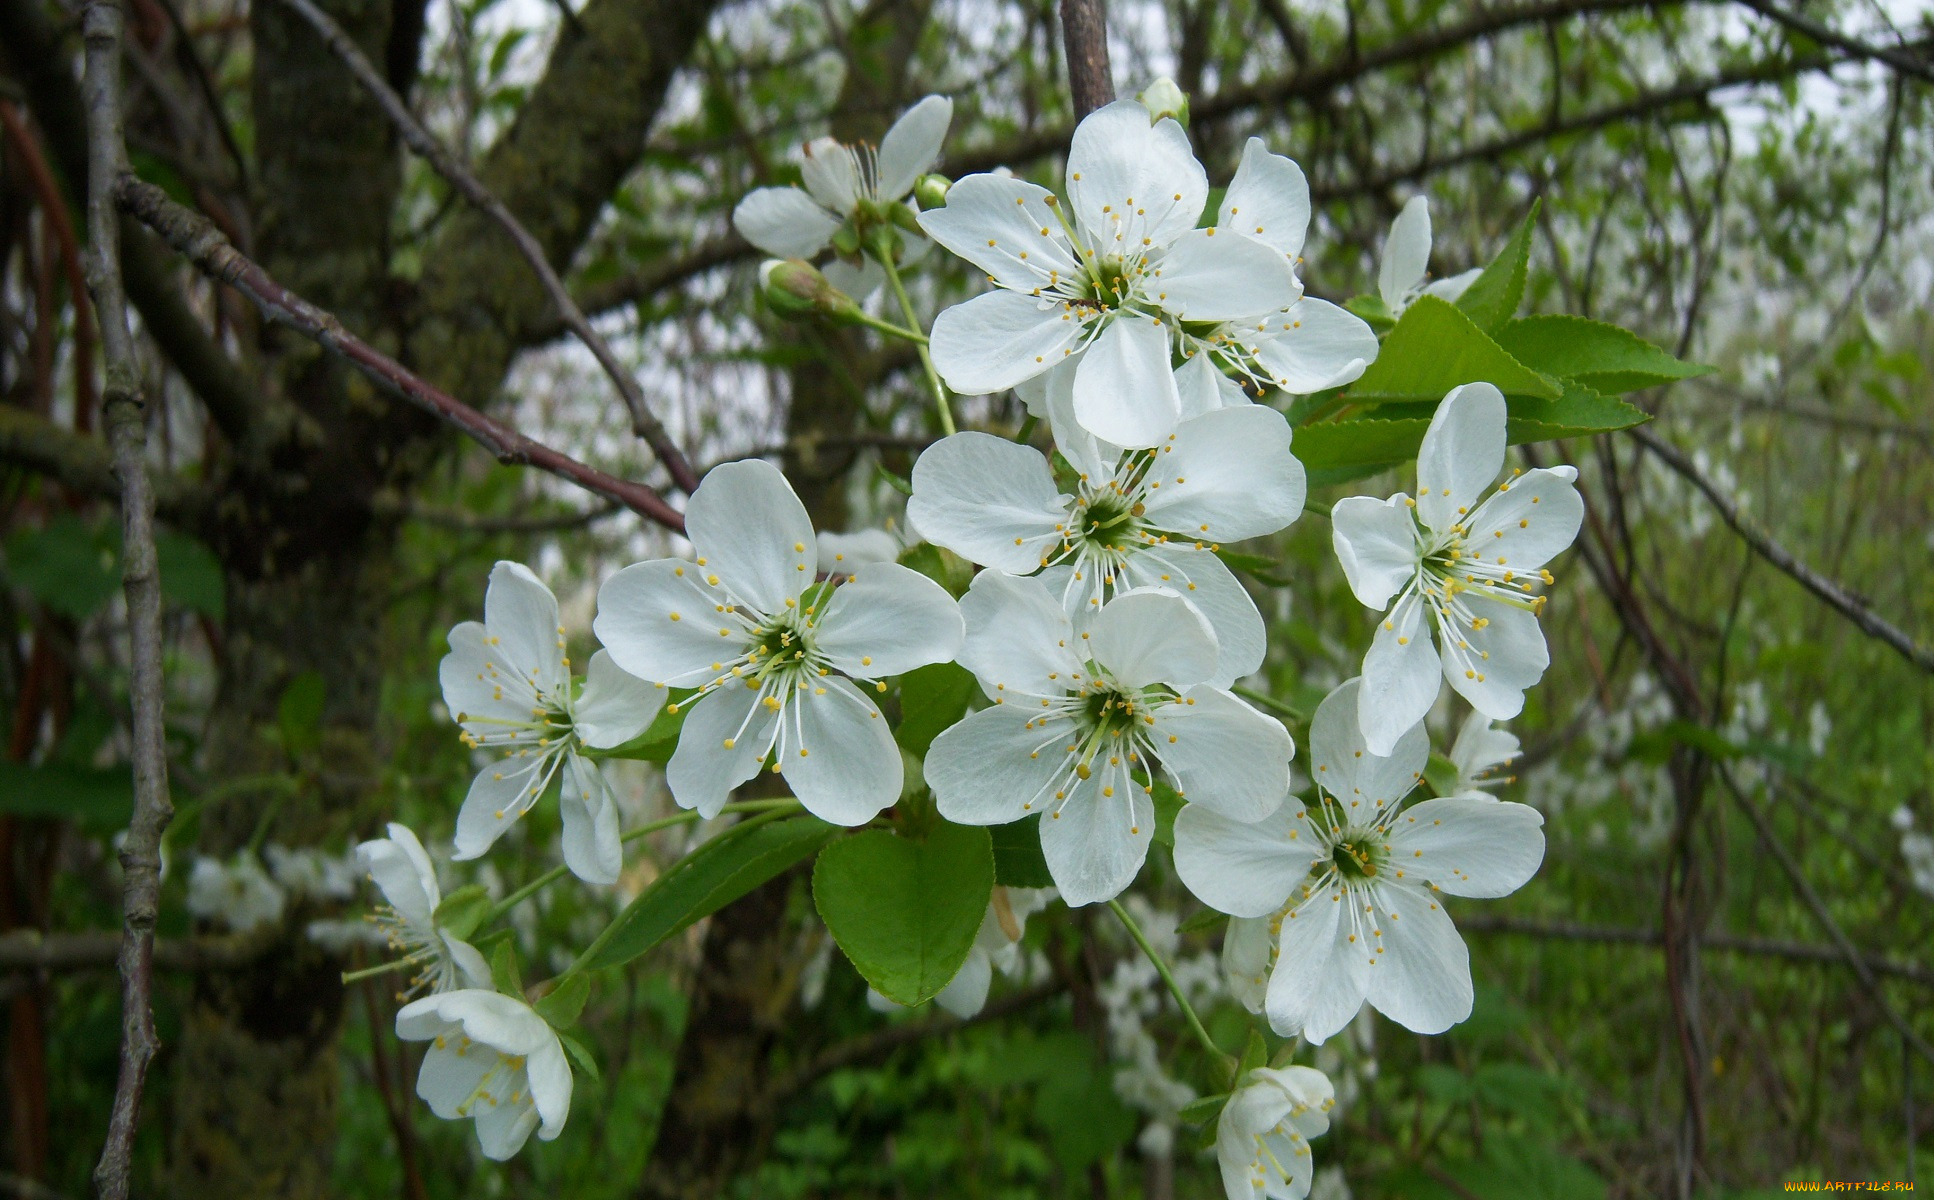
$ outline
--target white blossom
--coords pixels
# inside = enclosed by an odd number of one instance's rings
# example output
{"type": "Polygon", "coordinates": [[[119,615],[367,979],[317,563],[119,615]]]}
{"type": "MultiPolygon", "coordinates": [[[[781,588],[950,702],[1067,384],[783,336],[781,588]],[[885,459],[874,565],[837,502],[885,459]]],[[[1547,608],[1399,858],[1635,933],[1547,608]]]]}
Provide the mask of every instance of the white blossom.
{"type": "Polygon", "coordinates": [[[1455,276],[1425,283],[1433,239],[1427,198],[1420,194],[1411,197],[1392,224],[1379,269],[1379,293],[1392,316],[1400,315],[1419,295],[1431,295],[1447,301],[1456,301],[1482,273],[1482,268],[1473,268],[1455,276]]]}
{"type": "Polygon", "coordinates": [[[1381,502],[1369,497],[1346,497],[1333,508],[1333,545],[1354,593],[1367,608],[1386,609],[1364,662],[1360,717],[1371,752],[1388,755],[1399,737],[1426,715],[1439,692],[1439,674],[1479,711],[1494,719],[1510,719],[1523,708],[1523,692],[1541,677],[1550,658],[1536,617],[1544,601],[1533,588],[1553,581],[1544,564],[1572,543],[1584,510],[1569,465],[1516,473],[1480,504],[1504,464],[1506,407],[1502,394],[1490,384],[1476,383],[1453,389],[1440,404],[1421,443],[1416,496],[1398,493],[1381,502]]]}
{"type": "Polygon", "coordinates": [[[996,886],[972,947],[955,978],[934,997],[934,1002],[960,1019],[968,1019],[983,1009],[995,970],[1013,979],[1026,969],[1020,942],[1028,917],[1044,908],[1056,895],[1054,889],[1013,888],[996,886]]]}
{"type": "Polygon", "coordinates": [[[413,831],[399,823],[390,823],[387,838],[362,842],[356,849],[356,856],[387,902],[370,917],[393,951],[417,968],[404,992],[410,994],[427,989],[434,993],[491,986],[491,972],[480,951],[436,924],[436,911],[443,900],[434,865],[413,831]]]}
{"type": "Polygon", "coordinates": [[[317,901],[339,901],[354,896],[359,873],[359,865],[355,853],[333,854],[314,847],[295,849],[271,843],[263,849],[270,873],[277,883],[292,895],[317,901]]]}
{"type": "Polygon", "coordinates": [[[658,714],[662,699],[646,683],[621,669],[604,650],[592,655],[581,693],[574,687],[556,596],[524,565],[500,561],[492,570],[485,598],[485,621],[459,623],[448,636],[451,649],[439,666],[444,701],[460,726],[465,743],[493,756],[472,783],[458,818],[455,840],[458,860],[477,859],[560,778],[564,860],[574,874],[592,884],[616,883],[623,862],[616,800],[600,766],[580,749],[616,747],[641,733],[658,714]]]}
{"type": "Polygon", "coordinates": [[[1483,795],[1444,797],[1400,807],[1420,777],[1430,749],[1422,724],[1412,726],[1387,758],[1368,750],[1356,718],[1359,682],[1351,679],[1327,696],[1314,716],[1310,741],[1320,808],[1314,817],[1294,798],[1269,819],[1247,824],[1200,805],[1187,805],[1176,820],[1175,862],[1184,883],[1205,903],[1239,918],[1269,918],[1279,932],[1276,961],[1267,984],[1266,1009],[1272,1027],[1285,1037],[1299,1033],[1318,1045],[1348,1024],[1365,1001],[1416,1033],[1438,1033],[1469,1016],[1473,996],[1466,948],[1439,901],[1442,894],[1493,898],[1511,893],[1534,874],[1543,857],[1542,817],[1535,809],[1483,795]]]}
{"type": "Polygon", "coordinates": [[[1125,447],[1153,447],[1173,430],[1183,411],[1171,360],[1171,327],[1180,322],[1220,322],[1283,310],[1302,296],[1289,257],[1258,240],[1195,227],[1208,195],[1207,178],[1180,125],[1168,118],[1153,122],[1140,102],[1123,99],[1092,112],[1076,129],[1069,153],[1065,204],[1048,190],[1012,177],[977,173],[954,183],[945,207],[920,214],[921,227],[937,242],[986,271],[996,289],[942,312],[933,325],[931,351],[936,368],[954,391],[972,395],[1006,390],[1080,354],[1072,382],[1072,407],[1078,423],[1095,436],[1125,447]]]}
{"type": "Polygon", "coordinates": [[[1509,731],[1493,728],[1493,721],[1481,712],[1473,711],[1461,726],[1448,756],[1456,772],[1456,778],[1448,793],[1452,795],[1485,794],[1511,781],[1511,777],[1498,778],[1493,773],[1497,768],[1509,766],[1520,754],[1520,740],[1509,731]]]}
{"type": "Polygon", "coordinates": [[[417,1093],[441,1119],[473,1119],[484,1155],[500,1162],[515,1155],[535,1129],[542,1140],[554,1140],[562,1131],[568,1116],[573,1088],[572,1074],[557,1034],[538,1013],[518,999],[479,987],[429,995],[407,1005],[396,1014],[396,1034],[403,1040],[429,1042],[418,1077],[417,1093]]]}
{"type": "Polygon", "coordinates": [[[1218,1116],[1215,1148],[1228,1200],[1301,1200],[1310,1192],[1314,1164],[1308,1140],[1326,1133],[1335,1096],[1329,1078],[1313,1068],[1292,1066],[1279,1069],[1257,1068],[1250,1071],[1218,1116]]]}
{"type": "Polygon", "coordinates": [[[1263,621],[1247,591],[1215,553],[1220,544],[1274,533],[1300,516],[1306,492],[1304,470],[1291,451],[1291,430],[1284,416],[1268,407],[1249,405],[1209,412],[1181,423],[1156,449],[1122,453],[1109,446],[1106,460],[1081,467],[1072,496],[1059,488],[1046,458],[1032,448],[979,432],[958,433],[926,449],[914,466],[908,514],[926,537],[969,560],[1012,574],[1037,573],[1083,630],[1112,596],[1137,587],[1163,587],[1181,593],[1210,620],[1220,649],[1209,681],[1224,688],[1261,665],[1266,646],[1263,621]]]}
{"type": "Polygon", "coordinates": [[[207,856],[197,856],[188,879],[187,908],[195,917],[222,925],[234,933],[243,934],[281,921],[287,904],[287,892],[269,876],[254,853],[246,849],[238,852],[226,862],[207,856]]]}
{"type": "Polygon", "coordinates": [[[635,564],[615,573],[600,589],[594,629],[619,666],[660,686],[698,689],[677,706],[691,708],[665,778],[678,804],[715,817],[733,789],[754,777],[769,755],[802,803],[818,817],[842,825],[860,825],[900,798],[903,761],[877,705],[851,682],[856,679],[885,691],[884,678],[954,657],[964,631],[958,607],[941,586],[909,569],[886,561],[859,564],[848,581],[836,587],[815,583],[820,556],[810,518],[782,473],[764,461],[750,460],[715,467],[691,498],[686,516],[696,560],[664,559],[635,564]]]}
{"type": "Polygon", "coordinates": [[[1215,669],[1215,640],[1209,624],[1192,605],[1174,592],[1151,588],[1129,590],[1110,601],[1081,634],[1042,582],[983,570],[961,602],[968,633],[959,656],[994,705],[970,716],[936,737],[924,763],[942,815],[963,824],[1000,825],[1040,812],[1043,852],[1062,898],[1074,907],[1113,898],[1135,878],[1154,832],[1153,774],[1157,766],[1187,799],[1242,820],[1258,820],[1278,808],[1286,794],[1293,743],[1283,726],[1226,691],[1205,683],[1215,669]]]}

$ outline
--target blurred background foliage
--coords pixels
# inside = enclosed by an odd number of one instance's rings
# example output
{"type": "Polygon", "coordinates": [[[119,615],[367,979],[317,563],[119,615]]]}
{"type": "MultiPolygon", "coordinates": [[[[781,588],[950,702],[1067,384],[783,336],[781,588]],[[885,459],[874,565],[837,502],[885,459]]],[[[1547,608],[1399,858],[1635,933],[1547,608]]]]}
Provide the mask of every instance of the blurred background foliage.
{"type": "MultiPolygon", "coordinates": [[[[1217,183],[1253,134],[1302,163],[1318,201],[1302,276],[1329,300],[1372,290],[1384,231],[1410,193],[1431,196],[1437,275],[1485,263],[1539,198],[1527,308],[1621,322],[1715,374],[1636,396],[1680,466],[1626,434],[1533,449],[1579,466],[1591,513],[1544,616],[1554,665],[1514,729],[1525,747],[1505,794],[1545,812],[1550,850],[1539,878],[1509,900],[1458,907],[1480,992],[1469,1023],[1422,1039],[1369,1014],[1313,1057],[1338,1083],[1336,1123],[1316,1145],[1320,1198],[1771,1196],[1785,1179],[1905,1179],[1934,1147],[1934,1003],[1934,819],[1928,671],[1852,625],[1741,540],[1694,477],[1769,539],[1920,640],[1934,625],[1930,383],[1934,36],[1926,6],[1898,0],[1720,4],[1579,0],[1112,0],[1110,53],[1124,95],[1167,73],[1193,96],[1192,140],[1217,183]]],[[[260,328],[246,306],[167,266],[199,337],[144,312],[163,503],[175,789],[156,1001],[165,1049],[148,1095],[136,1187],[141,1195],[1216,1197],[1220,1180],[1180,1105],[1211,1086],[1172,1006],[1112,923],[1056,905],[1030,923],[1023,976],[1000,980],[981,1020],[877,1011],[812,916],[803,875],[784,878],[600,985],[585,1021],[603,1076],[582,1081],[566,1133],[499,1167],[418,1104],[384,982],[335,983],[364,951],[319,945],[309,923],[359,918],[367,898],[294,889],[280,918],[244,936],[189,914],[192,859],[309,846],[336,856],[396,818],[443,845],[471,773],[434,682],[449,625],[476,616],[491,562],[524,559],[554,584],[583,654],[596,583],[618,565],[676,547],[636,518],[415,426],[346,419],[386,404],[260,328]],[[229,375],[320,422],[297,454],[221,405],[229,375]]],[[[547,245],[698,463],[776,455],[827,530],[894,526],[912,456],[935,434],[912,355],[855,332],[779,323],[756,300],[756,255],[730,231],[730,207],[753,186],[794,180],[804,139],[876,137],[907,101],[936,90],[956,99],[945,172],[997,167],[1051,182],[1071,126],[1054,5],[1044,0],[650,2],[646,0],[344,0],[325,5],[376,51],[434,129],[529,214],[556,200],[547,245]],[[589,48],[659,82],[541,109],[545,84],[589,48]],[[575,169],[575,120],[609,180],[575,169]],[[500,154],[521,128],[556,151],[500,154]]],[[[120,901],[111,841],[128,811],[124,629],[115,520],[93,464],[92,333],[74,306],[60,217],[78,195],[58,85],[79,54],[72,12],[44,0],[0,0],[0,537],[0,702],[11,729],[0,807],[0,1008],[6,1024],[2,1195],[81,1196],[111,1098],[119,1006],[107,972],[120,901]]],[[[340,99],[326,54],[244,0],[140,0],[130,5],[131,138],[139,171],[205,211],[360,329],[536,436],[623,476],[662,479],[586,354],[565,342],[501,242],[464,261],[462,201],[340,99]],[[371,203],[360,234],[324,218],[371,203]]],[[[1259,687],[1302,714],[1355,666],[1370,633],[1315,514],[1247,552],[1273,647],[1259,687]]],[[[617,896],[556,887],[519,912],[525,958],[558,967],[689,842],[681,828],[633,845],[617,896]]],[[[1232,1048],[1253,1020],[1217,990],[1217,940],[1157,849],[1135,905],[1232,1048]]],[[[555,814],[540,807],[476,875],[503,890],[555,862],[555,814]]],[[[935,253],[913,279],[928,316],[980,284],[935,253]]],[[[644,764],[624,776],[628,824],[669,811],[660,777],[644,764]]],[[[1012,430],[1020,405],[1009,395],[964,402],[966,423],[1012,430]]],[[[1313,507],[1401,485],[1382,476],[1313,489],[1313,507]]],[[[1462,718],[1447,705],[1432,720],[1440,746],[1462,718]]]]}

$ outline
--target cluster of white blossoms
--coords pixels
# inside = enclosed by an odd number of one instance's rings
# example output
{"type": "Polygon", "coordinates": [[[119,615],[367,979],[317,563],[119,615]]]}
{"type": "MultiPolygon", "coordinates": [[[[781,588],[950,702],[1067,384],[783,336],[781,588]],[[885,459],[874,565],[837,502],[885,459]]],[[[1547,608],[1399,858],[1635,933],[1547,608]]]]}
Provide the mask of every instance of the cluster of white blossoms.
{"type": "MultiPolygon", "coordinates": [[[[925,784],[945,820],[979,827],[1033,819],[1058,897],[1073,907],[1113,901],[1140,875],[1166,805],[1180,878],[1203,903],[1232,916],[1222,952],[1229,990],[1280,1034],[1321,1044],[1369,1005],[1416,1032],[1440,1033],[1471,1013],[1469,959],[1443,897],[1502,897],[1532,877],[1544,855],[1540,814],[1487,792],[1518,743],[1490,723],[1516,715],[1548,662],[1538,618],[1548,562],[1572,542],[1583,512],[1570,467],[1502,473],[1508,410],[1497,387],[1475,380],[1444,397],[1421,444],[1415,491],[1336,503],[1333,544],[1352,591],[1379,616],[1362,671],[1323,700],[1310,726],[1308,803],[1297,796],[1291,731],[1238,693],[1268,657],[1263,616],[1220,554],[1224,544],[1279,533],[1303,515],[1307,484],[1285,415],[1260,399],[1347,386],[1378,356],[1379,339],[1362,319],[1305,293],[1298,270],[1311,205],[1302,170],[1253,138],[1208,225],[1209,182],[1180,125],[1128,100],[1099,109],[1075,131],[1063,196],[1004,174],[961,178],[916,216],[905,199],[939,151],[952,103],[929,96],[896,124],[877,152],[821,140],[807,146],[804,189],[761,189],[741,203],[734,221],[760,247],[798,259],[832,248],[847,267],[872,254],[898,287],[895,246],[859,234],[910,224],[986,273],[994,288],[939,314],[931,333],[932,365],[956,392],[1016,391],[1051,430],[1057,455],[983,431],[952,434],[921,453],[912,471],[908,529],[978,568],[961,597],[901,562],[898,538],[819,534],[782,472],[758,459],[716,466],[687,500],[688,554],[625,566],[600,585],[593,628],[601,647],[575,678],[555,596],[527,567],[500,562],[490,575],[483,622],[456,626],[441,671],[444,700],[479,768],[456,822],[456,858],[476,859],[558,784],[564,865],[589,884],[612,884],[623,869],[619,806],[598,760],[662,720],[675,743],[664,776],[674,802],[709,819],[761,772],[779,776],[808,813],[837,826],[864,826],[925,784]],[[894,678],[949,661],[970,671],[986,703],[934,737],[912,782],[894,732],[894,678]],[[1412,803],[1430,753],[1424,722],[1446,682],[1474,708],[1451,752],[1455,785],[1412,803]]],[[[398,1034],[432,1042],[417,1089],[441,1116],[474,1117],[485,1153],[499,1158],[562,1129],[571,1093],[568,1041],[522,996],[500,994],[470,936],[480,909],[447,914],[429,857],[406,828],[359,851],[389,904],[376,919],[413,975],[398,1034]]],[[[1229,1197],[1296,1199],[1311,1187],[1310,1140],[1326,1130],[1335,1092],[1321,1072],[1281,1062],[1241,1072],[1217,1118],[1217,1152],[1229,1197]]],[[[970,954],[939,1002],[962,1015],[980,1010],[994,972],[1018,969],[1021,922],[1052,893],[997,889],[970,954]]],[[[1418,200],[1399,217],[1381,281],[1387,310],[1469,283],[1424,286],[1429,217],[1418,200]]]]}

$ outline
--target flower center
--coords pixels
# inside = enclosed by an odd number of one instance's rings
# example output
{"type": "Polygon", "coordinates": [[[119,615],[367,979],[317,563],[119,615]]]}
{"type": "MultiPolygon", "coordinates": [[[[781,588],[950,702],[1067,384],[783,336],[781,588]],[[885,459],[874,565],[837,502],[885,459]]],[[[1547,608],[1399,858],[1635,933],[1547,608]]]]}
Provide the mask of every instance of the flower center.
{"type": "Polygon", "coordinates": [[[1377,878],[1389,861],[1389,850],[1381,830],[1364,827],[1347,827],[1331,845],[1329,863],[1346,884],[1361,884],[1377,878]]]}

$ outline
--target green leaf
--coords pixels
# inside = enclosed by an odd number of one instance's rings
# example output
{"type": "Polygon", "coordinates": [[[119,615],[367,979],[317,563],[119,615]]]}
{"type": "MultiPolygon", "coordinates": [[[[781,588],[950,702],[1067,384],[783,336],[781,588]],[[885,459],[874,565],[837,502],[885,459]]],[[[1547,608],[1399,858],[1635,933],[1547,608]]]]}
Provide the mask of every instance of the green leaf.
{"type": "Polygon", "coordinates": [[[1231,1097],[1230,1093],[1221,1093],[1215,1095],[1200,1097],[1183,1106],[1178,1111],[1178,1117],[1185,1123],[1193,1125],[1205,1124],[1216,1120],[1231,1097]]]}
{"type": "Polygon", "coordinates": [[[1709,374],[1711,367],[1682,361],[1628,331],[1617,326],[1568,315],[1533,316],[1510,322],[1497,332],[1498,343],[1531,368],[1565,379],[1576,380],[1599,392],[1617,394],[1709,374]]]}
{"type": "Polygon", "coordinates": [[[553,990],[539,999],[533,1007],[555,1030],[563,1030],[575,1025],[590,995],[590,982],[586,973],[580,972],[569,976],[553,990]]]}
{"type": "Polygon", "coordinates": [[[1041,817],[1035,814],[1017,821],[989,827],[995,866],[995,880],[999,885],[1011,887],[1043,888],[1054,884],[1041,847],[1039,827],[1041,817]]]}
{"type": "MultiPolygon", "coordinates": [[[[1384,340],[1377,359],[1346,394],[1356,405],[1401,401],[1438,401],[1453,388],[1473,382],[1490,382],[1506,394],[1556,399],[1561,393],[1556,383],[1525,366],[1493,340],[1459,308],[1439,298],[1427,295],[1416,298],[1384,340]]],[[[1303,430],[1297,433],[1297,456],[1302,457],[1303,430]]]]}
{"type": "MultiPolygon", "coordinates": [[[[1404,404],[1383,406],[1377,416],[1314,424],[1295,433],[1295,452],[1309,471],[1312,484],[1344,482],[1352,477],[1405,462],[1416,457],[1436,405],[1404,404]]],[[[1507,442],[1514,445],[1562,438],[1588,436],[1633,427],[1651,419],[1647,413],[1622,400],[1604,395],[1568,380],[1559,399],[1508,396],[1507,442]]]]}
{"type": "Polygon", "coordinates": [[[597,1062],[588,1045],[576,1034],[567,1030],[559,1029],[557,1035],[569,1058],[581,1072],[594,1082],[599,1081],[601,1077],[597,1062]]]}
{"type": "Polygon", "coordinates": [[[512,939],[508,938],[498,944],[492,952],[489,961],[495,990],[503,994],[523,999],[523,988],[518,961],[512,939]]]}
{"type": "Polygon", "coordinates": [[[1517,231],[1485,269],[1457,299],[1456,304],[1481,330],[1493,334],[1515,314],[1522,301],[1527,276],[1530,236],[1542,201],[1534,199],[1531,208],[1517,231]]]}
{"type": "Polygon", "coordinates": [[[966,957],[987,910],[995,875],[990,838],[985,828],[939,822],[922,841],[883,829],[868,830],[827,846],[814,866],[813,889],[817,909],[845,955],[876,990],[897,1003],[910,1006],[926,1002],[952,981],[966,957]]]}
{"type": "Polygon", "coordinates": [[[667,763],[675,750],[689,707],[681,702],[692,693],[686,689],[679,689],[672,692],[670,701],[647,728],[634,738],[611,749],[586,751],[590,756],[598,758],[620,758],[667,763]]]}
{"type": "Polygon", "coordinates": [[[965,593],[973,578],[974,570],[973,565],[952,552],[928,543],[921,543],[907,549],[900,557],[900,564],[916,571],[939,583],[957,598],[965,593]]]}
{"type": "Polygon", "coordinates": [[[918,668],[903,675],[900,684],[902,719],[894,733],[899,744],[911,754],[925,756],[935,737],[962,718],[976,689],[974,675],[953,662],[942,662],[918,668]]]}
{"type": "Polygon", "coordinates": [[[1437,797],[1448,796],[1455,790],[1458,777],[1458,769],[1444,754],[1432,751],[1429,756],[1424,772],[1424,779],[1437,797]]]}
{"type": "Polygon", "coordinates": [[[285,748],[292,756],[313,751],[320,745],[320,726],[325,697],[325,684],[319,672],[305,671],[295,676],[284,689],[278,704],[278,723],[285,748]]]}
{"type": "Polygon", "coordinates": [[[1374,331],[1380,334],[1394,326],[1396,319],[1380,295],[1372,294],[1361,294],[1347,298],[1342,307],[1370,325],[1374,331]]]}
{"type": "Polygon", "coordinates": [[[6,539],[6,573],[50,610],[78,620],[90,616],[109,600],[121,584],[117,565],[118,541],[107,524],[82,520],[74,515],[58,515],[40,529],[21,529],[6,539]]]}
{"type": "Polygon", "coordinates": [[[479,884],[469,884],[452,891],[444,896],[433,914],[433,923],[449,935],[460,940],[467,940],[473,935],[492,905],[489,893],[479,884]]]}
{"type": "Polygon", "coordinates": [[[50,763],[34,766],[0,760],[0,814],[77,820],[88,830],[107,833],[127,826],[133,807],[132,774],[128,767],[97,769],[62,763],[50,763]]]}
{"type": "Polygon", "coordinates": [[[1152,782],[1153,791],[1152,798],[1156,819],[1156,828],[1152,836],[1155,843],[1172,848],[1174,844],[1174,827],[1176,818],[1186,802],[1173,788],[1158,778],[1152,782]]]}
{"type": "Polygon", "coordinates": [[[1236,1080],[1241,1080],[1254,1070],[1264,1066],[1269,1058],[1267,1042],[1259,1031],[1252,1024],[1248,1031],[1248,1039],[1237,1068],[1236,1080]]]}
{"type": "Polygon", "coordinates": [[[1574,380],[1566,380],[1563,396],[1555,401],[1514,397],[1508,399],[1507,441],[1513,445],[1560,438],[1586,436],[1630,428],[1650,420],[1650,415],[1625,401],[1602,394],[1574,380]]]}
{"type": "Polygon", "coordinates": [[[608,940],[584,967],[594,969],[626,963],[780,874],[825,845],[841,831],[811,816],[801,816],[777,821],[741,824],[720,834],[672,866],[620,913],[608,940]]]}
{"type": "Polygon", "coordinates": [[[166,601],[220,622],[225,616],[224,578],[219,562],[207,547],[195,539],[171,531],[159,533],[155,539],[161,590],[166,601]]]}
{"type": "Polygon", "coordinates": [[[1268,586],[1279,587],[1293,586],[1293,582],[1281,574],[1282,563],[1263,556],[1222,550],[1217,553],[1226,566],[1247,575],[1268,586]]]}
{"type": "Polygon", "coordinates": [[[1176,931],[1178,935],[1200,932],[1216,929],[1231,919],[1230,915],[1217,910],[1205,907],[1192,915],[1180,924],[1176,931]]]}
{"type": "Polygon", "coordinates": [[[1353,420],[1318,424],[1296,431],[1293,450],[1314,478],[1317,473],[1367,468],[1374,470],[1414,458],[1430,423],[1427,418],[1386,419],[1382,418],[1362,418],[1353,420]]]}

